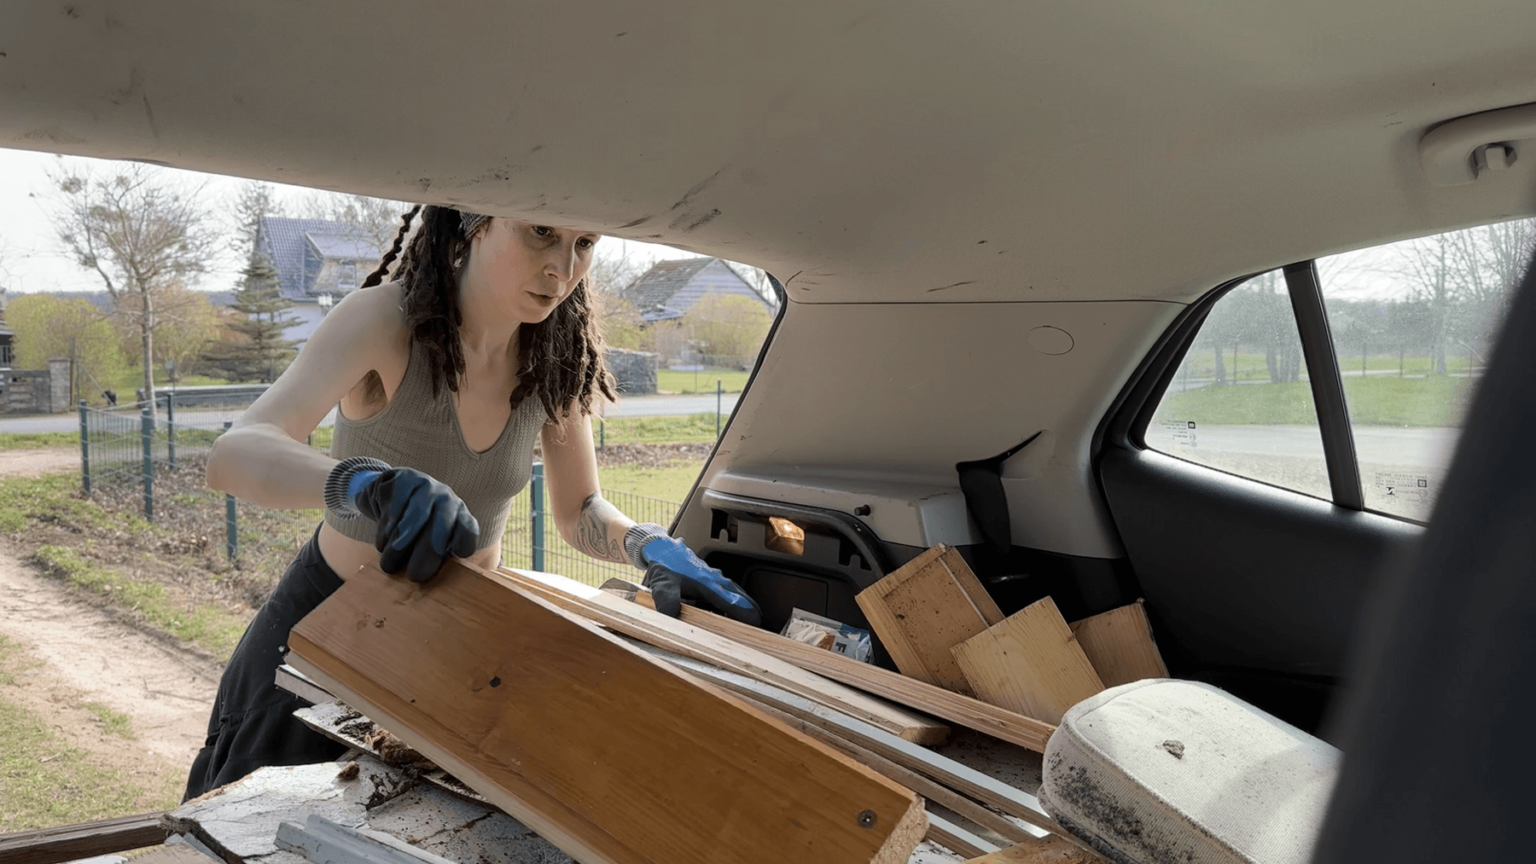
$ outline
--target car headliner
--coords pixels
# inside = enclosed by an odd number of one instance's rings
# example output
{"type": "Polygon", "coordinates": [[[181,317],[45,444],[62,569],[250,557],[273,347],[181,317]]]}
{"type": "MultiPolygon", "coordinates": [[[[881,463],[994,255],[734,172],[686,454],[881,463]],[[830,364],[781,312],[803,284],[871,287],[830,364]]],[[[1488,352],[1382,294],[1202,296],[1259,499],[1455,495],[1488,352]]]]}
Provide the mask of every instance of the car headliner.
{"type": "MultiPolygon", "coordinates": [[[[782,279],[794,303],[703,484],[735,470],[734,488],[772,489],[789,472],[813,487],[885,477],[952,489],[954,462],[996,454],[1042,428],[1052,433],[1006,471],[1019,542],[1087,556],[1118,554],[1087,464],[1091,434],[1122,383],[1180,306],[1227,279],[1306,257],[1535,211],[1536,158],[1524,158],[1495,181],[1431,186],[1420,167],[1417,144],[1431,126],[1462,115],[1536,101],[1536,5],[1524,0],[1455,2],[1073,3],[783,0],[776,2],[409,3],[392,0],[242,3],[13,1],[0,6],[0,146],[116,158],[474,209],[675,246],[760,266],[782,279]],[[1029,350],[1024,336],[1041,325],[1067,329],[1077,341],[1066,357],[1029,350]]],[[[915,523],[881,530],[886,539],[919,544],[939,539],[915,523]]]]}

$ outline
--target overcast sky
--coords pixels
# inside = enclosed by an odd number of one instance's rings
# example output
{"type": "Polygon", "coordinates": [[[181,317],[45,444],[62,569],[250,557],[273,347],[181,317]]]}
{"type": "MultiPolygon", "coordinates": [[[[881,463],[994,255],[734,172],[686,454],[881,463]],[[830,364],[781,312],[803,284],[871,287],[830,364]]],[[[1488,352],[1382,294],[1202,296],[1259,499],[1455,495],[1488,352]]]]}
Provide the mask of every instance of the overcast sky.
{"type": "MultiPolygon", "coordinates": [[[[16,294],[43,291],[103,291],[99,276],[78,267],[60,252],[48,207],[49,188],[48,173],[68,164],[93,164],[104,167],[112,165],[106,161],[25,151],[0,149],[0,266],[0,286],[16,294]]],[[[647,263],[668,258],[696,257],[692,252],[609,237],[598,245],[598,255],[620,257],[627,251],[633,260],[647,263]]],[[[178,171],[191,184],[204,183],[208,209],[229,212],[243,180],[215,175],[178,171]]],[[[195,287],[212,291],[232,290],[245,260],[231,249],[222,253],[195,287]]],[[[311,189],[273,184],[280,200],[290,208],[302,198],[315,193],[311,189]]]]}

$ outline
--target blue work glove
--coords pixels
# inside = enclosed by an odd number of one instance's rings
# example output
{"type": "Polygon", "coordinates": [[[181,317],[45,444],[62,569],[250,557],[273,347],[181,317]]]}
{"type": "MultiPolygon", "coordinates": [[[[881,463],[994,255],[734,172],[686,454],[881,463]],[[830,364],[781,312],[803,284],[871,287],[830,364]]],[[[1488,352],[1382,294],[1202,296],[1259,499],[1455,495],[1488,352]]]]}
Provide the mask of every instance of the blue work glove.
{"type": "Polygon", "coordinates": [[[449,557],[468,557],[478,548],[479,524],[462,500],[448,487],[425,473],[409,468],[396,468],[374,459],[348,459],[337,465],[326,485],[326,505],[344,513],[349,510],[376,521],[375,547],[380,551],[380,568],[393,575],[404,571],[411,580],[422,583],[432,578],[449,557]]]}
{"type": "Polygon", "coordinates": [[[707,565],[681,541],[664,534],[647,539],[639,548],[639,556],[647,564],[643,584],[651,589],[653,602],[657,610],[672,617],[681,615],[681,601],[686,600],[701,603],[730,618],[752,626],[760,626],[762,617],[759,607],[736,583],[724,577],[720,571],[707,565]]]}

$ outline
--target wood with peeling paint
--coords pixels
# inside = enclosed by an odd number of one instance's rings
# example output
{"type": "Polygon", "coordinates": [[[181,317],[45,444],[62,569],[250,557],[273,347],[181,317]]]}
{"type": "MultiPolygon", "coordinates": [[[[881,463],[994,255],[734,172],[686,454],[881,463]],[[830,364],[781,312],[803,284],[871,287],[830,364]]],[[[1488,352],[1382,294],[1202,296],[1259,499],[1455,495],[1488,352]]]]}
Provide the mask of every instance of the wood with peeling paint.
{"type": "Polygon", "coordinates": [[[649,864],[699,862],[763,864],[788,860],[905,862],[927,824],[920,804],[910,792],[714,688],[701,684],[486,571],[452,561],[430,582],[419,584],[365,566],[291,631],[289,663],[570,854],[589,864],[649,864]]]}
{"type": "Polygon", "coordinates": [[[1071,623],[1073,634],[1106,688],[1149,678],[1168,678],[1169,673],[1154,640],[1144,604],[1137,602],[1071,623]]]}
{"type": "Polygon", "coordinates": [[[957,551],[940,543],[860,592],[855,599],[875,632],[903,675],[968,696],[973,694],[950,649],[1003,620],[1004,615],[957,551]]]}
{"type": "Polygon", "coordinates": [[[1103,690],[1103,684],[1049,596],[1010,616],[1002,622],[953,647],[954,657],[981,700],[1051,723],[1059,723],[1067,708],[1103,690]]]}

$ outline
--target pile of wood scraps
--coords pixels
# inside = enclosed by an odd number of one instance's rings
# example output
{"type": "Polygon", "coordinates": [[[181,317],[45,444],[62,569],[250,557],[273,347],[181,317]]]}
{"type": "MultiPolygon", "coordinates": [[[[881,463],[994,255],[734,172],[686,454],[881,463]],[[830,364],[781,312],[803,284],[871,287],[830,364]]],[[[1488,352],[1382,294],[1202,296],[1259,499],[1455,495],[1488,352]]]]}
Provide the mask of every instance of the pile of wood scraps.
{"type": "MultiPolygon", "coordinates": [[[[1053,725],[1007,708],[691,608],[678,621],[649,609],[643,590],[630,600],[550,574],[478,568],[456,561],[424,585],[364,569],[292,631],[289,661],[302,675],[289,683],[331,694],[442,768],[444,789],[459,782],[581,862],[816,862],[1098,861],[1047,817],[1032,794],[934,752],[955,723],[986,734],[996,747],[1041,751],[1053,725]]],[[[338,730],[347,709],[337,705],[312,722],[338,730]]]]}

